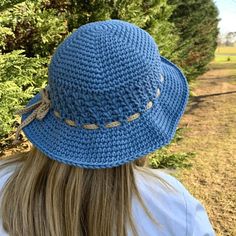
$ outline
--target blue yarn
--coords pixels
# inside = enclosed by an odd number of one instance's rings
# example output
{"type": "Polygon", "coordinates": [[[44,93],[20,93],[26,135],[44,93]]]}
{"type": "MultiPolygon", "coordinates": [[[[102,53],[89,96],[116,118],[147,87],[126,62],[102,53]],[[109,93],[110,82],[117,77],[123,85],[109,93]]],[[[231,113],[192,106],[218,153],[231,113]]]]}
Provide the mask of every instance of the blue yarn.
{"type": "MultiPolygon", "coordinates": [[[[56,50],[50,62],[48,73],[48,87],[51,103],[50,111],[42,121],[35,119],[22,130],[32,143],[50,158],[66,164],[87,168],[108,168],[118,166],[139,158],[169,143],[173,137],[180,119],[185,109],[189,93],[186,79],[178,67],[166,59],[160,56],[157,45],[152,37],[145,31],[131,23],[119,20],[108,20],[89,23],[80,27],[60,44],[56,50]],[[92,130],[83,128],[83,124],[95,124],[100,128],[92,130]],[[114,121],[119,121],[121,125],[107,129],[106,124],[114,121]],[[132,121],[127,121],[127,117],[139,112],[140,117],[132,121]],[[76,122],[76,127],[66,124],[65,118],[76,122]],[[153,101],[153,106],[149,110],[144,109],[149,101],[153,101]],[[61,119],[55,116],[54,111],[60,112],[61,119]],[[155,97],[158,87],[160,91],[160,97],[155,97]],[[161,75],[165,77],[161,82],[161,75]]],[[[28,106],[40,100],[40,94],[38,94],[29,101],[28,106]]],[[[30,113],[22,115],[22,121],[27,118],[30,113]]]]}

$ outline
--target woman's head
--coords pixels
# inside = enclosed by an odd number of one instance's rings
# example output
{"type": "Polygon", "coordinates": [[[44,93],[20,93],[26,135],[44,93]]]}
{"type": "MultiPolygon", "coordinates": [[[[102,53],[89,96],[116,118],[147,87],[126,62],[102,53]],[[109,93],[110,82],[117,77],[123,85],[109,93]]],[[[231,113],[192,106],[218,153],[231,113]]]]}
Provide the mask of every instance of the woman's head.
{"type": "Polygon", "coordinates": [[[22,128],[28,139],[36,146],[31,151],[20,158],[12,158],[9,162],[19,162],[18,167],[8,182],[4,191],[2,210],[4,227],[13,235],[53,235],[61,236],[68,235],[109,236],[114,234],[120,236],[126,235],[126,228],[127,224],[135,234],[135,226],[132,219],[132,198],[136,196],[150,218],[155,221],[146,208],[139,194],[135,181],[135,161],[170,142],[185,108],[188,96],[188,88],[186,80],[179,68],[166,59],[160,56],[157,45],[151,35],[147,32],[135,25],[121,20],[107,20],[86,24],[75,31],[60,44],[54,54],[50,63],[48,85],[29,101],[25,109],[19,112],[22,116],[22,122],[17,131],[17,138],[22,128]]]}

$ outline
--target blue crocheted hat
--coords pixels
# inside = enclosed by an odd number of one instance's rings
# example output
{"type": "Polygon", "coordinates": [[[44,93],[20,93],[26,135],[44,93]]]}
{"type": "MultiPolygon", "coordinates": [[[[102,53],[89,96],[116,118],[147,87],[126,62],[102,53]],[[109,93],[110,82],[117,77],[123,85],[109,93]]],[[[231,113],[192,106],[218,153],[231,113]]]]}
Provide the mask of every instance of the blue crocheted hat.
{"type": "Polygon", "coordinates": [[[144,156],[169,143],[173,137],[180,119],[185,109],[188,97],[188,87],[186,79],[178,67],[166,59],[160,56],[158,48],[150,34],[133,24],[119,20],[106,20],[86,24],[80,27],[63,41],[56,50],[50,62],[48,73],[48,86],[30,100],[22,114],[22,123],[20,127],[31,142],[40,150],[50,158],[66,164],[87,168],[108,168],[118,166],[144,156]]]}

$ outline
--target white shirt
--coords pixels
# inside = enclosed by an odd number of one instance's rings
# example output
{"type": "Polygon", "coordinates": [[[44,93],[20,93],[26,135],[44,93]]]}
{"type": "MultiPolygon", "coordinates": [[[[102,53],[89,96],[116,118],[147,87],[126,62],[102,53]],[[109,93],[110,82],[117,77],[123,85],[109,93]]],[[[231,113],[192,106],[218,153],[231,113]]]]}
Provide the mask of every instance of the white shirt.
{"type": "Polygon", "coordinates": [[[141,195],[144,200],[146,205],[154,217],[162,226],[162,228],[157,228],[148,217],[143,210],[137,200],[134,200],[133,209],[134,217],[137,223],[139,235],[156,236],[156,235],[165,236],[215,236],[215,233],[211,225],[205,209],[199,201],[193,197],[181,183],[174,177],[159,170],[151,170],[174,187],[179,192],[168,192],[159,181],[156,180],[147,176],[146,177],[135,171],[136,175],[136,181],[141,195]]]}
{"type": "MultiPolygon", "coordinates": [[[[145,176],[136,170],[134,171],[138,189],[142,198],[143,198],[145,205],[153,216],[161,226],[156,226],[148,217],[136,198],[133,199],[132,206],[133,215],[139,235],[142,236],[209,236],[216,236],[209,221],[206,211],[199,201],[194,198],[178,180],[170,175],[158,170],[151,170],[156,173],[175,188],[179,192],[171,192],[166,190],[160,182],[146,175],[145,176]]],[[[0,171],[0,190],[2,190],[4,184],[14,171],[14,167],[10,167],[0,171]]],[[[0,236],[9,236],[4,230],[2,226],[2,221],[0,218],[0,236]]],[[[128,235],[131,236],[130,230],[128,230],[128,235]]]]}

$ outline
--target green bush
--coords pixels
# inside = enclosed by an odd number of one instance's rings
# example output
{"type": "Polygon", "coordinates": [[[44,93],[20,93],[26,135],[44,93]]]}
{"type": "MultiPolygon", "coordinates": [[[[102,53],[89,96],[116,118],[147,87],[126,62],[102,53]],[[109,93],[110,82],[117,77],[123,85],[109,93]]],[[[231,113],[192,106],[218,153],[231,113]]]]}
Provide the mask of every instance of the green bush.
{"type": "Polygon", "coordinates": [[[192,152],[188,152],[174,153],[170,151],[169,152],[169,147],[176,144],[182,140],[184,136],[184,132],[186,131],[186,128],[178,128],[173,139],[170,144],[162,148],[157,150],[149,155],[148,157],[149,163],[148,161],[149,166],[156,169],[163,168],[174,169],[189,168],[192,166],[191,161],[192,158],[195,157],[196,153],[192,152]]]}
{"type": "Polygon", "coordinates": [[[190,168],[192,165],[190,161],[195,155],[195,153],[190,152],[184,153],[186,152],[180,153],[169,153],[166,148],[159,149],[161,150],[156,151],[156,153],[151,155],[149,159],[149,164],[151,167],[156,169],[156,168],[160,169],[162,168],[175,169],[186,168],[190,168]]]}
{"type": "Polygon", "coordinates": [[[52,9],[47,9],[42,8],[42,3],[45,1],[25,1],[15,6],[0,13],[0,24],[1,40],[0,49],[2,53],[6,53],[15,50],[19,50],[23,49],[25,51],[25,55],[29,57],[33,57],[37,55],[44,57],[52,54],[55,48],[62,40],[68,33],[67,24],[64,13],[59,14],[56,10],[52,9]]]}
{"type": "Polygon", "coordinates": [[[3,11],[15,5],[16,4],[20,3],[26,0],[1,0],[0,5],[0,11],[3,11]]]}
{"type": "Polygon", "coordinates": [[[28,100],[41,88],[45,86],[46,81],[47,77],[47,70],[48,58],[28,58],[22,53],[25,51],[21,51],[13,51],[10,53],[0,55],[0,138],[7,134],[11,131],[15,120],[14,112],[18,109],[25,105],[28,100]]]}

